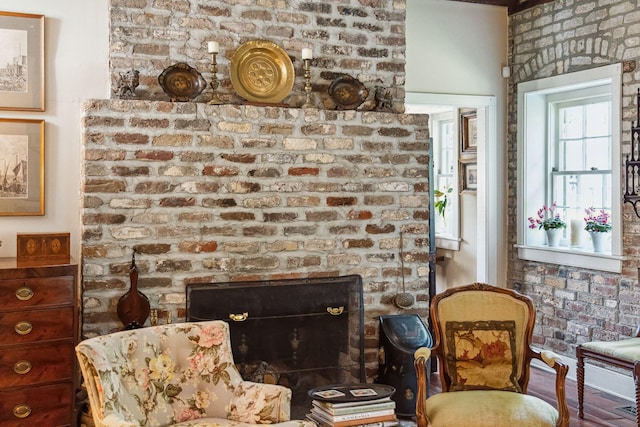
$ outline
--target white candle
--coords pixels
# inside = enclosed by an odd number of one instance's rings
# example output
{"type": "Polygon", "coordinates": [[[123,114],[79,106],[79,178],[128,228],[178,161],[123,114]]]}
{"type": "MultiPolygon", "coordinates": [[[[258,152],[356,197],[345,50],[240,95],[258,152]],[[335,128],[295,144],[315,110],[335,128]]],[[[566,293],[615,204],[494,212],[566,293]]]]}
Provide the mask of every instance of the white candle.
{"type": "Polygon", "coordinates": [[[215,41],[209,41],[208,44],[208,52],[211,53],[218,53],[219,51],[219,43],[215,41]]]}
{"type": "Polygon", "coordinates": [[[308,48],[303,48],[302,51],[302,59],[312,59],[313,57],[312,53],[312,49],[308,48]]]}
{"type": "Polygon", "coordinates": [[[582,241],[581,237],[583,225],[582,219],[571,219],[570,224],[570,232],[571,246],[575,246],[577,247],[582,245],[582,241]]]}

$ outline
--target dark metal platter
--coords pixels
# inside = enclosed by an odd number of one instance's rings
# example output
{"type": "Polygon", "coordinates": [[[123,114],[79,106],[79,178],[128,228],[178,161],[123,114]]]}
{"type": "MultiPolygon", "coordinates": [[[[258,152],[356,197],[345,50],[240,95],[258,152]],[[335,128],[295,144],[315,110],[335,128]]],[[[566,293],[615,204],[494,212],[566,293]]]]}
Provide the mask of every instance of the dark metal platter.
{"type": "Polygon", "coordinates": [[[337,105],[339,109],[355,109],[363,103],[367,99],[369,92],[367,88],[358,80],[348,75],[344,75],[335,79],[330,85],[328,89],[328,92],[330,96],[337,105]]]}
{"type": "Polygon", "coordinates": [[[208,84],[199,71],[185,63],[177,63],[166,68],[158,77],[158,81],[164,92],[170,97],[172,101],[177,101],[186,102],[194,99],[204,91],[208,84]]]}

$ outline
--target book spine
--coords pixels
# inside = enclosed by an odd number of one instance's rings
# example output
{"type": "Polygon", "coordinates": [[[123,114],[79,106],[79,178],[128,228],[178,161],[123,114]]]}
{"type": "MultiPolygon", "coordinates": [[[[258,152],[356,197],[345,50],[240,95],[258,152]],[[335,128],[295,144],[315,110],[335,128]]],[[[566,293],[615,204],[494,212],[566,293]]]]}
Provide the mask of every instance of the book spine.
{"type": "Polygon", "coordinates": [[[321,409],[317,408],[312,408],[312,413],[318,413],[325,416],[327,418],[331,421],[336,422],[349,421],[358,420],[383,416],[394,415],[395,413],[394,409],[386,409],[374,411],[370,411],[347,414],[339,415],[332,415],[325,411],[323,414],[321,409]]]}
{"type": "Polygon", "coordinates": [[[357,406],[361,406],[367,404],[373,404],[393,401],[388,397],[373,400],[363,401],[341,402],[333,402],[317,400],[313,400],[314,403],[317,403],[323,406],[334,408],[339,408],[357,406]]]}
{"type": "MultiPolygon", "coordinates": [[[[395,427],[399,425],[398,420],[394,418],[390,420],[384,421],[371,422],[355,424],[348,427],[395,427]]],[[[318,425],[322,427],[336,427],[332,423],[326,420],[320,418],[311,414],[307,414],[306,418],[312,421],[318,425]]]]}
{"type": "Polygon", "coordinates": [[[346,407],[338,407],[340,408],[330,407],[325,405],[321,402],[315,402],[314,400],[313,405],[317,406],[318,408],[327,412],[332,415],[342,415],[363,412],[368,412],[381,410],[386,409],[395,409],[395,402],[391,401],[375,404],[346,407]]]}
{"type": "Polygon", "coordinates": [[[354,420],[335,422],[331,423],[333,427],[351,427],[366,424],[370,424],[379,422],[394,421],[398,420],[397,419],[394,413],[393,415],[379,416],[377,417],[367,418],[360,420],[354,420]]]}

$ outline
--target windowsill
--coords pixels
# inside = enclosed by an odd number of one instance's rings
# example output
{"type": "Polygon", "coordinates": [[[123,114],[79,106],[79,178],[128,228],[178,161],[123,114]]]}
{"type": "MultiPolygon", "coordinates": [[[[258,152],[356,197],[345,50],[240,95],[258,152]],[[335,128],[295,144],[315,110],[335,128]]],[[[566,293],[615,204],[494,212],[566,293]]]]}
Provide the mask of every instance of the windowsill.
{"type": "Polygon", "coordinates": [[[461,239],[443,235],[436,235],[436,248],[450,250],[459,251],[460,249],[461,239]]]}
{"type": "Polygon", "coordinates": [[[544,246],[536,246],[514,245],[518,250],[518,256],[520,259],[581,268],[617,273],[621,273],[622,269],[623,256],[612,255],[608,253],[597,253],[559,247],[555,248],[544,246]]]}

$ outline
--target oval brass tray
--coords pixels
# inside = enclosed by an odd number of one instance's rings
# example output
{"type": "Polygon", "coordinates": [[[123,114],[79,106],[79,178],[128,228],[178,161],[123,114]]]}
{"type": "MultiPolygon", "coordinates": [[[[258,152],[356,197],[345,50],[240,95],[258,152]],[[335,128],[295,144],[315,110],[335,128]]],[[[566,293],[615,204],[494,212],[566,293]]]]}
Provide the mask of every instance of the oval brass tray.
{"type": "Polygon", "coordinates": [[[158,77],[158,81],[164,92],[170,97],[172,101],[180,101],[184,102],[194,100],[207,86],[207,82],[199,71],[185,63],[177,63],[166,68],[158,77]]]}
{"type": "Polygon", "coordinates": [[[335,79],[330,85],[328,89],[328,93],[340,109],[355,109],[365,101],[369,93],[368,89],[358,80],[348,75],[344,75],[335,79]]]}
{"type": "Polygon", "coordinates": [[[249,101],[261,103],[277,103],[283,100],[290,93],[294,83],[295,75],[292,61],[285,51],[273,42],[262,40],[251,40],[240,46],[231,59],[231,81],[234,88],[240,96],[249,101]]]}

